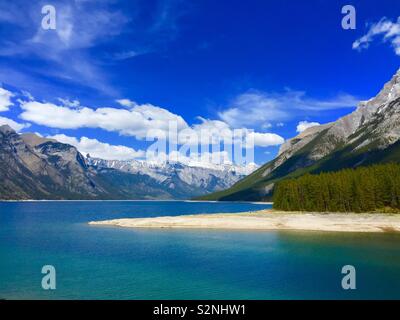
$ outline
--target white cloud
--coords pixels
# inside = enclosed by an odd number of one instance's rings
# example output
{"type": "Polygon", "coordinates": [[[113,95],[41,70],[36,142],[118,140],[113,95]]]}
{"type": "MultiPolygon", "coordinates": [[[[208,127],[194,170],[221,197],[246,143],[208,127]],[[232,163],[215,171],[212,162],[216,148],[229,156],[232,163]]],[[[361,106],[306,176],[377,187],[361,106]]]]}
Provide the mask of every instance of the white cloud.
{"type": "Polygon", "coordinates": [[[15,95],[9,91],[5,89],[0,87],[0,112],[7,111],[9,110],[9,107],[13,105],[11,98],[15,95]]]}
{"type": "Polygon", "coordinates": [[[392,46],[396,54],[400,56],[400,16],[395,23],[385,17],[378,22],[370,25],[368,32],[364,35],[355,41],[354,41],[352,46],[354,50],[355,49],[360,50],[368,48],[371,42],[378,36],[382,36],[383,42],[389,42],[392,46]]]}
{"type": "Polygon", "coordinates": [[[30,124],[28,123],[19,123],[14,121],[14,120],[4,117],[0,117],[0,126],[3,125],[8,125],[13,129],[18,132],[22,130],[23,129],[30,127],[30,124]]]}
{"type": "Polygon", "coordinates": [[[137,158],[141,158],[145,156],[145,152],[141,150],[138,151],[128,147],[120,145],[111,145],[107,143],[101,142],[96,139],[91,139],[86,137],[82,137],[79,139],[61,134],[56,135],[47,137],[52,138],[57,140],[57,141],[75,146],[83,155],[90,154],[91,157],[96,157],[101,158],[107,160],[129,160],[137,158]]]}
{"type": "MultiPolygon", "coordinates": [[[[199,122],[189,126],[182,117],[167,110],[150,104],[140,105],[128,99],[121,99],[117,102],[129,108],[100,108],[94,109],[82,106],[76,101],[62,100],[63,105],[33,101],[20,102],[21,111],[20,118],[37,124],[53,128],[62,129],[97,128],[112,132],[117,132],[122,135],[132,136],[138,139],[148,138],[149,142],[155,139],[159,141],[167,140],[178,143],[180,146],[189,148],[190,153],[200,152],[197,147],[209,145],[214,155],[216,146],[233,144],[247,149],[255,147],[268,147],[282,144],[285,140],[280,136],[273,133],[263,133],[243,128],[237,129],[232,128],[225,121],[206,119],[198,117],[199,122]],[[178,136],[170,134],[172,126],[176,126],[178,136]]],[[[143,153],[134,154],[134,150],[126,149],[122,146],[112,146],[84,137],[79,140],[63,135],[59,135],[53,138],[75,145],[81,152],[107,159],[123,159],[141,156],[143,153]]],[[[201,153],[207,153],[207,151],[201,147],[201,153]]]]}
{"type": "MultiPolygon", "coordinates": [[[[233,143],[243,141],[244,145],[249,146],[254,142],[254,146],[263,147],[273,146],[282,144],[285,140],[280,136],[273,133],[262,133],[244,128],[236,129],[232,129],[225,121],[205,119],[201,117],[197,118],[202,122],[199,124],[195,124],[189,129],[182,132],[183,133],[187,133],[189,137],[196,136],[197,140],[191,141],[195,144],[199,143],[202,144],[216,144],[224,142],[229,144],[229,142],[233,143]]],[[[188,143],[184,134],[177,139],[181,143],[188,143]]]]}
{"type": "Polygon", "coordinates": [[[87,107],[73,108],[66,106],[61,106],[50,103],[43,103],[35,101],[21,102],[21,107],[24,111],[19,115],[22,119],[52,128],[67,129],[90,128],[100,128],[109,131],[117,132],[123,135],[134,136],[139,139],[146,138],[147,133],[151,130],[159,130],[167,135],[170,121],[176,123],[179,130],[186,128],[188,126],[182,117],[172,113],[167,110],[150,104],[138,105],[129,110],[116,108],[104,108],[92,109],[87,107]]]}
{"type": "Polygon", "coordinates": [[[87,0],[79,5],[67,4],[68,3],[56,5],[57,15],[57,27],[52,36],[38,24],[36,33],[31,40],[31,42],[47,46],[58,51],[73,49],[91,48],[106,37],[110,37],[118,35],[123,31],[123,27],[131,20],[119,10],[112,9],[106,3],[100,4],[91,3],[87,0]]]}
{"type": "Polygon", "coordinates": [[[231,104],[231,107],[223,111],[218,114],[220,118],[233,127],[250,127],[254,128],[271,122],[289,119],[293,116],[295,110],[310,111],[330,110],[334,109],[354,107],[358,104],[359,100],[348,94],[340,94],[333,98],[324,100],[309,98],[304,91],[298,91],[288,90],[282,94],[273,94],[262,92],[250,92],[242,94],[235,98],[231,104]]]}
{"type": "Polygon", "coordinates": [[[248,134],[249,139],[254,139],[254,144],[255,146],[266,147],[279,145],[283,143],[284,143],[284,139],[280,136],[276,134],[272,133],[264,133],[252,132],[248,134]]]}
{"type": "Polygon", "coordinates": [[[119,99],[115,101],[122,106],[130,108],[137,106],[137,103],[129,99],[119,99]]]}
{"type": "Polygon", "coordinates": [[[262,124],[261,127],[264,131],[265,130],[270,129],[273,125],[270,123],[264,123],[266,124],[262,124]]]}
{"type": "MultiPolygon", "coordinates": [[[[204,144],[213,144],[218,143],[222,140],[232,138],[233,133],[232,130],[227,123],[219,120],[213,120],[207,119],[200,117],[196,117],[201,122],[198,124],[194,124],[190,130],[192,131],[192,135],[198,137],[199,143],[204,144]]],[[[180,142],[185,142],[185,139],[179,139],[180,142]]],[[[191,133],[187,129],[186,132],[191,133]]]]}
{"type": "Polygon", "coordinates": [[[297,126],[296,130],[299,134],[300,133],[311,127],[317,126],[321,124],[317,122],[300,121],[297,126]]]}
{"type": "Polygon", "coordinates": [[[189,155],[182,154],[178,151],[174,151],[169,154],[164,153],[154,154],[147,154],[147,159],[148,161],[161,163],[167,161],[176,161],[187,165],[193,167],[200,167],[213,169],[219,169],[221,165],[236,165],[235,169],[237,173],[247,175],[249,174],[258,168],[258,165],[253,162],[243,163],[240,164],[232,162],[232,160],[228,152],[224,151],[215,152],[193,153],[189,155]]]}
{"type": "MultiPolygon", "coordinates": [[[[114,0],[90,1],[86,0],[64,1],[52,1],[56,9],[57,26],[55,30],[43,30],[40,23],[43,16],[40,12],[41,4],[34,1],[18,0],[11,1],[0,1],[0,23],[13,24],[15,32],[3,34],[0,40],[0,56],[8,56],[25,62],[33,57],[40,60],[46,67],[31,68],[31,71],[25,69],[26,74],[31,73],[39,83],[46,84],[37,77],[38,72],[42,75],[64,81],[73,82],[86,87],[92,88],[115,97],[118,93],[112,84],[113,75],[105,71],[104,66],[110,63],[119,63],[119,60],[130,58],[136,55],[158,50],[163,44],[172,40],[178,31],[178,19],[181,14],[186,14],[182,1],[156,1],[151,15],[147,14],[148,6],[135,1],[136,5],[132,7],[132,12],[127,12],[126,8],[116,5],[114,0]],[[110,43],[115,44],[117,38],[125,44],[124,48],[105,45],[110,43]],[[132,43],[127,42],[126,38],[135,38],[132,43]],[[145,13],[145,23],[141,22],[145,13]]],[[[5,81],[10,81],[10,77],[0,75],[0,80],[5,81]]],[[[4,62],[1,67],[7,67],[4,62]]]]}
{"type": "Polygon", "coordinates": [[[219,113],[219,117],[233,127],[237,128],[242,127],[259,125],[268,122],[284,118],[286,118],[287,114],[286,111],[281,109],[279,100],[265,93],[257,92],[251,93],[244,93],[235,98],[230,108],[219,113]]]}
{"type": "MultiPolygon", "coordinates": [[[[79,108],[80,106],[80,102],[78,100],[74,100],[72,101],[68,99],[60,98],[57,99],[63,104],[61,105],[71,108],[79,108]]],[[[35,99],[30,99],[33,100],[35,99]]]]}
{"type": "MultiPolygon", "coordinates": [[[[139,139],[145,139],[151,131],[158,137],[162,135],[167,139],[176,140],[182,143],[188,143],[188,137],[192,140],[194,136],[198,139],[193,140],[193,144],[202,143],[206,144],[211,143],[232,137],[234,133],[231,127],[225,122],[218,120],[211,120],[198,117],[201,122],[190,127],[182,117],[167,110],[150,104],[139,105],[129,100],[125,99],[123,101],[119,100],[120,103],[129,106],[134,106],[130,109],[110,108],[103,108],[93,109],[86,107],[77,108],[63,105],[62,106],[49,103],[43,103],[35,101],[22,102],[21,107],[23,111],[20,115],[20,118],[41,125],[53,128],[66,129],[91,128],[98,128],[109,131],[117,132],[123,135],[133,136],[139,139]],[[178,137],[171,137],[168,135],[171,124],[176,124],[179,135],[178,137]]],[[[248,136],[254,139],[255,145],[264,147],[279,144],[283,142],[283,138],[275,134],[267,133],[253,133],[249,130],[243,129],[243,136],[248,136]]]]}
{"type": "MultiPolygon", "coordinates": [[[[120,35],[130,20],[122,11],[114,6],[108,1],[65,1],[54,4],[56,8],[57,26],[55,30],[44,30],[41,26],[41,20],[43,16],[37,3],[32,3],[22,0],[16,0],[6,6],[0,5],[0,10],[3,14],[12,15],[13,19],[7,22],[14,24],[18,31],[11,37],[2,37],[0,49],[0,56],[11,56],[16,59],[29,59],[33,56],[46,62],[47,68],[38,68],[34,70],[48,76],[70,81],[111,94],[116,94],[108,80],[108,75],[103,72],[99,61],[101,57],[93,55],[89,49],[120,35]]],[[[8,81],[6,77],[3,81],[8,81]]]]}

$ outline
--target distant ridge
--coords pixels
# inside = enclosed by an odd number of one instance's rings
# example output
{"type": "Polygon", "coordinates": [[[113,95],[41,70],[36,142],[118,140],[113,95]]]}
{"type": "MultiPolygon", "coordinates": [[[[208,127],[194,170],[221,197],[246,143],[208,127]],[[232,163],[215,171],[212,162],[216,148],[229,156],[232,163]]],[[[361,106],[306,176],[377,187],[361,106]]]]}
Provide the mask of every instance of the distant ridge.
{"type": "Polygon", "coordinates": [[[100,159],[86,158],[73,146],[59,142],[53,139],[44,138],[32,133],[17,134],[9,125],[2,125],[0,129],[0,159],[2,164],[0,168],[0,199],[5,200],[32,199],[111,199],[187,199],[229,187],[252,171],[254,167],[243,168],[230,165],[224,165],[200,166],[195,164],[173,163],[152,163],[144,161],[111,161],[100,159]]]}
{"type": "Polygon", "coordinates": [[[298,177],[308,172],[313,173],[338,170],[344,168],[352,168],[377,163],[400,162],[400,69],[377,95],[370,100],[361,102],[356,110],[350,114],[341,118],[334,122],[309,128],[295,137],[286,141],[281,147],[277,157],[260,168],[253,173],[226,190],[198,198],[204,200],[257,201],[263,201],[271,199],[275,183],[287,177],[298,177]]]}

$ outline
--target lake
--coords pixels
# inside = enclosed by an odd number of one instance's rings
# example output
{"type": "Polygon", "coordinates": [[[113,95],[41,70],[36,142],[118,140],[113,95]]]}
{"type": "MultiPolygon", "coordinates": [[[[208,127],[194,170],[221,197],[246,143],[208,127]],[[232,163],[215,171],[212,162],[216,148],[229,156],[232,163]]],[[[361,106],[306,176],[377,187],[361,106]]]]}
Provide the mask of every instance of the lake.
{"type": "Polygon", "coordinates": [[[0,299],[207,299],[400,299],[400,234],[387,233],[381,234],[302,232],[202,230],[152,229],[125,229],[114,227],[88,226],[88,221],[133,217],[150,217],[188,214],[238,212],[268,208],[269,204],[188,202],[180,201],[73,201],[51,202],[0,202],[0,299]],[[42,277],[41,270],[43,265],[53,265],[56,269],[57,290],[43,290],[41,286],[42,277]],[[356,269],[357,290],[343,290],[341,286],[342,277],[341,270],[344,265],[353,265],[356,269]]]}

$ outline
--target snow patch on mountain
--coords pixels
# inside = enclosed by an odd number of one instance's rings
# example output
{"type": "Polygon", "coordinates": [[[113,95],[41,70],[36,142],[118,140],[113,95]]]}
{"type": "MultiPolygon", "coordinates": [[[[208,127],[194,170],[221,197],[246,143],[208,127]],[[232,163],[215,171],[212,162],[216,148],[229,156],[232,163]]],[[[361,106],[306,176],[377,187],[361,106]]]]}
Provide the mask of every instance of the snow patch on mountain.
{"type": "Polygon", "coordinates": [[[88,164],[100,169],[105,168],[109,168],[133,174],[148,175],[160,183],[168,183],[170,188],[174,188],[174,183],[168,181],[173,181],[177,179],[189,185],[206,189],[212,191],[219,191],[228,188],[238,181],[258,168],[256,164],[252,163],[246,166],[239,166],[231,164],[217,164],[192,161],[185,162],[171,161],[143,160],[129,160],[125,161],[115,160],[106,160],[95,158],[87,157],[88,164]]]}

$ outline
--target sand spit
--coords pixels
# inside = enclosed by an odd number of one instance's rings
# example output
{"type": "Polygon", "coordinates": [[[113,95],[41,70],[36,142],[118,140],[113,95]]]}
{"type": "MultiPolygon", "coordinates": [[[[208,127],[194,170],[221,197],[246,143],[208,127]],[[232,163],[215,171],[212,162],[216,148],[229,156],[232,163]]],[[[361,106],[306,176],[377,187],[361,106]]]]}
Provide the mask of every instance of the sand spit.
{"type": "Polygon", "coordinates": [[[400,214],[382,214],[378,213],[368,214],[365,213],[361,214],[351,213],[347,214],[335,213],[309,213],[295,212],[291,213],[272,210],[262,210],[253,212],[214,214],[173,216],[149,218],[130,218],[88,222],[92,225],[99,225],[114,226],[130,228],[176,228],[209,229],[275,230],[298,230],[321,231],[348,232],[396,232],[400,231],[400,214]]]}

